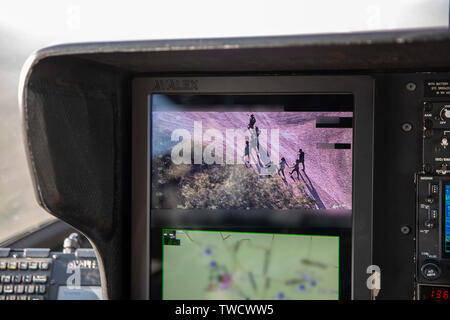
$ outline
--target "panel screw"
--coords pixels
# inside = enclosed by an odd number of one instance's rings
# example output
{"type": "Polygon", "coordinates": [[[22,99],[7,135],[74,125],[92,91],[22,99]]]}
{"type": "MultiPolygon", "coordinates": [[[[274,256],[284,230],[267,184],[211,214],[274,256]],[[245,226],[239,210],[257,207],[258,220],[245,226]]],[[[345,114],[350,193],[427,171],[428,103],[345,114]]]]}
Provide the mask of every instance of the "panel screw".
{"type": "Polygon", "coordinates": [[[415,91],[416,87],[416,84],[412,82],[410,82],[406,84],[406,89],[409,91],[415,91]]]}
{"type": "Polygon", "coordinates": [[[402,225],[400,230],[402,234],[406,235],[410,233],[411,229],[409,226],[405,225],[403,227],[402,225]]]}
{"type": "Polygon", "coordinates": [[[412,129],[412,125],[409,123],[406,123],[402,124],[402,130],[405,132],[410,132],[412,129]]]}

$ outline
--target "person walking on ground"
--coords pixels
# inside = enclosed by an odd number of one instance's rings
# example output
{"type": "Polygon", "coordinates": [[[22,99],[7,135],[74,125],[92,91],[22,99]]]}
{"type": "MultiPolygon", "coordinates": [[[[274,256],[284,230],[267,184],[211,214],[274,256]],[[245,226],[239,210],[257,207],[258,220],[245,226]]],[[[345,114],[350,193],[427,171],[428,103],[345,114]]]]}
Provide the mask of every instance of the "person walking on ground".
{"type": "Polygon", "coordinates": [[[303,166],[302,170],[305,171],[305,163],[304,165],[305,154],[302,149],[299,149],[299,153],[298,158],[299,162],[302,163],[302,168],[303,166]]]}
{"type": "Polygon", "coordinates": [[[297,173],[298,180],[300,180],[300,176],[299,169],[300,160],[298,158],[295,163],[293,168],[295,168],[290,172],[290,176],[293,178],[292,174],[295,172],[297,173]]]}
{"type": "Polygon", "coordinates": [[[287,166],[288,167],[290,166],[288,165],[286,160],[283,156],[283,158],[281,158],[281,160],[279,164],[278,173],[280,176],[280,172],[281,172],[284,178],[285,179],[286,179],[285,175],[284,170],[287,166]]]}
{"type": "Polygon", "coordinates": [[[254,114],[251,114],[249,122],[248,129],[253,129],[254,125],[255,125],[256,121],[254,114]]]}

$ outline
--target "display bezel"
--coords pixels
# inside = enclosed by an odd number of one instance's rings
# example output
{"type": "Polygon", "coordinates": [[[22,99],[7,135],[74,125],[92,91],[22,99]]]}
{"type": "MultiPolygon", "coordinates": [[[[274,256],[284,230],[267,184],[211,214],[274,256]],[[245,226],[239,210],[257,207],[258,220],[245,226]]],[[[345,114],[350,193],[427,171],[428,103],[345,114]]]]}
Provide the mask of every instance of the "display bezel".
{"type": "Polygon", "coordinates": [[[374,119],[373,98],[373,79],[366,76],[270,76],[166,77],[153,77],[143,76],[133,79],[132,89],[133,95],[132,126],[132,203],[131,258],[133,262],[131,273],[131,296],[135,298],[149,298],[151,269],[150,258],[150,163],[149,137],[151,132],[150,111],[150,99],[152,94],[270,94],[352,94],[354,98],[353,158],[352,214],[351,299],[370,299],[370,292],[366,285],[366,270],[372,263],[372,200],[373,178],[373,123],[374,119]]]}

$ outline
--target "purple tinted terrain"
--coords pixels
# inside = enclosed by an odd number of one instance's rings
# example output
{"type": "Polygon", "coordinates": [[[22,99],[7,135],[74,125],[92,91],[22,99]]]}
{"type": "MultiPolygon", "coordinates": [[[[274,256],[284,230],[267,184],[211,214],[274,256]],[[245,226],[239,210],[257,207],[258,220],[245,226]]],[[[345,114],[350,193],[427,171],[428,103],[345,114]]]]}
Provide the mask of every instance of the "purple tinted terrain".
{"type": "MultiPolygon", "coordinates": [[[[286,181],[296,192],[296,188],[294,181],[300,181],[312,198],[316,200],[318,209],[352,209],[352,149],[319,148],[317,144],[352,143],[352,128],[316,128],[316,120],[317,116],[338,117],[352,117],[351,112],[254,112],[256,120],[255,126],[265,130],[279,129],[279,157],[285,157],[290,167],[293,165],[298,155],[298,151],[301,147],[305,153],[305,172],[300,170],[301,175],[299,180],[295,172],[292,177],[288,175],[292,168],[285,168],[286,181]]],[[[214,127],[225,135],[225,129],[246,129],[248,124],[250,112],[152,112],[153,156],[156,150],[160,152],[169,152],[174,143],[170,141],[170,133],[176,129],[186,129],[193,133],[194,121],[202,121],[203,132],[214,127]]],[[[267,149],[271,150],[269,133],[269,145],[267,149]]],[[[224,153],[227,145],[224,141],[224,153]]]]}

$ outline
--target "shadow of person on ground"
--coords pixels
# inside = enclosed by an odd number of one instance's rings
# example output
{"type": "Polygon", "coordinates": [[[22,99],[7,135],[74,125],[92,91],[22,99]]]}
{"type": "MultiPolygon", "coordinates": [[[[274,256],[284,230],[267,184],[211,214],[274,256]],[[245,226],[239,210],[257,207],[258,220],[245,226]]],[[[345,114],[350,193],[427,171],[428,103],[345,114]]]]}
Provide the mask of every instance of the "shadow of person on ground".
{"type": "Polygon", "coordinates": [[[307,172],[302,171],[302,175],[301,173],[300,176],[308,190],[315,200],[320,210],[321,209],[326,209],[326,208],[319,196],[311,181],[306,173],[307,172]],[[305,176],[308,181],[308,183],[303,176],[304,175],[305,176]]]}

